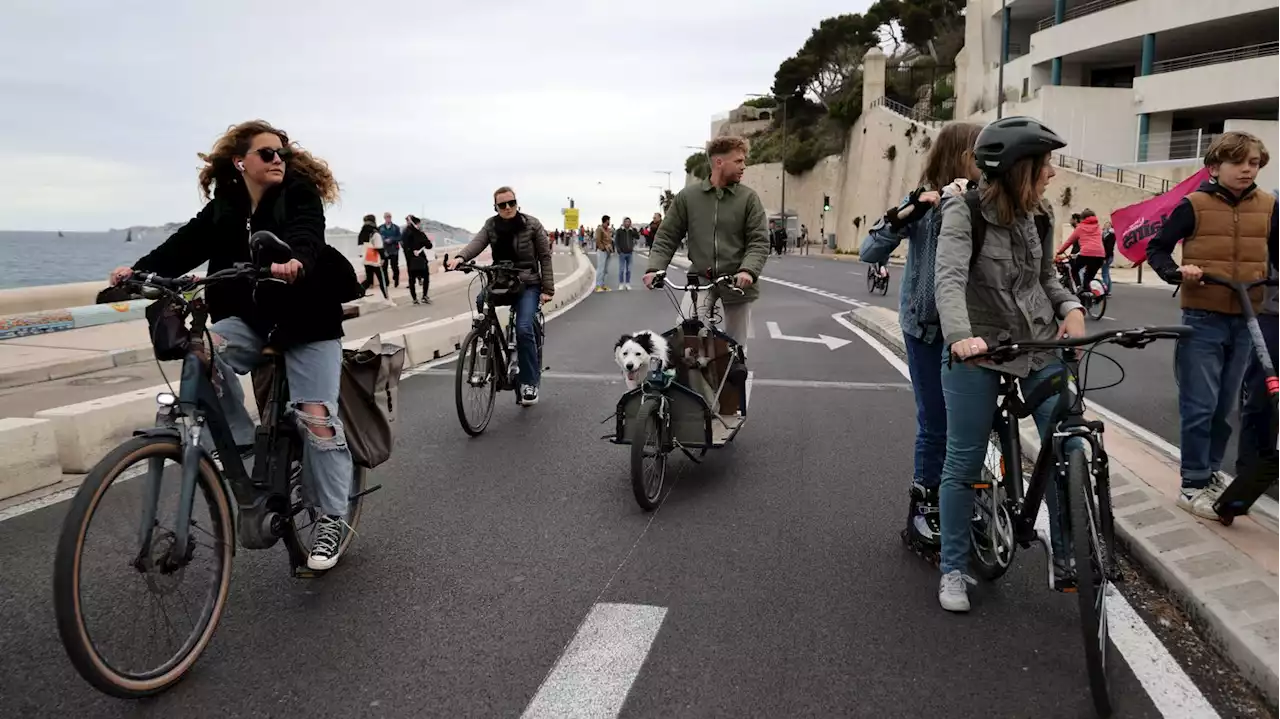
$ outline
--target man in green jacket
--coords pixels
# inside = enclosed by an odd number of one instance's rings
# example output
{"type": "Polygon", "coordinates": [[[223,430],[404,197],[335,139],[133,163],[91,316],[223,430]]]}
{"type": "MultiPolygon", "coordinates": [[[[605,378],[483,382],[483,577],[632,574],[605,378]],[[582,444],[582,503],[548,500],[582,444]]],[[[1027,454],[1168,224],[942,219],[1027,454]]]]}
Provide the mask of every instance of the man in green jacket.
{"type": "Polygon", "coordinates": [[[643,280],[646,287],[652,289],[655,273],[666,269],[682,239],[687,236],[688,257],[691,263],[690,271],[705,277],[709,270],[713,276],[735,275],[735,285],[744,293],[715,290],[700,294],[699,314],[703,317],[717,299],[723,304],[725,325],[722,330],[744,347],[750,320],[750,303],[758,298],[757,284],[770,250],[766,211],[756,192],[740,184],[746,165],[747,144],[741,137],[719,137],[709,143],[707,153],[712,167],[710,179],[686,187],[677,194],[657,232],[643,280]]]}

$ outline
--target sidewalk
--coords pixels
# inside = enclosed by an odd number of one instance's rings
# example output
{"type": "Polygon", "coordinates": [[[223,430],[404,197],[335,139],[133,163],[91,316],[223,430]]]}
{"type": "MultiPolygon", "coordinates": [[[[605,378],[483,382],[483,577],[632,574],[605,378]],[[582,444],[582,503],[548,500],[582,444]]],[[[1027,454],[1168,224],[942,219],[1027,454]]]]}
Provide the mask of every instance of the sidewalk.
{"type": "MultiPolygon", "coordinates": [[[[18,387],[144,362],[151,362],[153,357],[145,318],[78,329],[0,340],[0,389],[18,387]]],[[[389,288],[390,301],[383,300],[375,283],[368,297],[347,304],[358,308],[361,317],[412,303],[407,287],[407,272],[402,267],[400,288],[389,288]]],[[[436,272],[431,275],[431,296],[443,295],[470,281],[470,277],[459,273],[436,272]]]]}
{"type": "MultiPolygon", "coordinates": [[[[1277,609],[1280,599],[1277,593],[1278,536],[1274,520],[1252,514],[1238,518],[1231,527],[1196,518],[1175,506],[1180,486],[1178,461],[1162,450],[1148,444],[1115,423],[1107,423],[1105,436],[1110,468],[1117,537],[1160,583],[1169,589],[1187,613],[1199,622],[1202,634],[1238,665],[1246,678],[1275,704],[1278,696],[1278,630],[1277,609]]],[[[878,306],[850,311],[850,320],[902,356],[905,352],[896,312],[878,306]]],[[[1033,462],[1039,451],[1039,436],[1031,419],[1024,420],[1020,430],[1024,455],[1033,462]]],[[[1091,419],[1105,419],[1088,412],[1091,419]]]]}

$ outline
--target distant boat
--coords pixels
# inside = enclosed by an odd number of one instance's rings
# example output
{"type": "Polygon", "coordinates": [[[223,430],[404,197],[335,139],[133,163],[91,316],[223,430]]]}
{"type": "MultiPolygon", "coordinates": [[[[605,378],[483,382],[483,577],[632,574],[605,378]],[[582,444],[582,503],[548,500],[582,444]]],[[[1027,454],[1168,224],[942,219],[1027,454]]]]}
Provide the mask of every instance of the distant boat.
{"type": "Polygon", "coordinates": [[[132,230],[129,230],[125,241],[126,243],[134,241],[133,240],[133,235],[132,230]]]}
{"type": "Polygon", "coordinates": [[[62,231],[58,231],[58,237],[63,239],[64,235],[62,231]]]}

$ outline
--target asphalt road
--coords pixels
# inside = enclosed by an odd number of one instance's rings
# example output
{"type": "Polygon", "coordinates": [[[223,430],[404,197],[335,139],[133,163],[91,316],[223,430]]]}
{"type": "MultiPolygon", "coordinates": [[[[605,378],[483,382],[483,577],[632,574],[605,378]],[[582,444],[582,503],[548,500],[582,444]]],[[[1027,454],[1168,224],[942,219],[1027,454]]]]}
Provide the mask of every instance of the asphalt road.
{"type": "MultiPolygon", "coordinates": [[[[76,676],[58,642],[50,600],[52,557],[65,502],[0,522],[0,696],[6,717],[98,717],[516,717],[534,707],[565,717],[562,701],[592,702],[597,716],[761,717],[808,716],[1091,717],[1075,597],[1046,591],[1043,555],[1027,550],[1003,581],[973,590],[974,611],[952,616],[936,606],[937,572],[901,546],[915,410],[906,381],[879,354],[830,318],[847,304],[772,284],[754,308],[752,415],[737,442],[698,465],[676,460],[674,486],[658,513],[644,514],[630,496],[627,450],[598,439],[623,387],[611,357],[619,332],[670,326],[674,313],[661,293],[597,293],[549,325],[542,404],[523,410],[504,394],[486,435],[469,440],[457,425],[450,365],[419,373],[402,382],[396,452],[372,477],[385,488],[369,497],[354,548],[335,571],[318,580],[291,580],[283,549],[238,552],[228,609],[209,648],[184,683],[153,701],[125,702],[105,698],[76,676]],[[839,347],[770,337],[766,322],[795,337],[835,336],[851,341],[839,347]],[[598,672],[605,655],[621,657],[618,671],[598,672]]],[[[1151,696],[1169,694],[1172,677],[1156,676],[1147,687],[1117,652],[1111,688],[1120,717],[1162,717],[1151,696]]],[[[785,259],[770,265],[770,274],[811,271],[785,259]]],[[[818,260],[832,277],[859,267],[818,260]]]]}

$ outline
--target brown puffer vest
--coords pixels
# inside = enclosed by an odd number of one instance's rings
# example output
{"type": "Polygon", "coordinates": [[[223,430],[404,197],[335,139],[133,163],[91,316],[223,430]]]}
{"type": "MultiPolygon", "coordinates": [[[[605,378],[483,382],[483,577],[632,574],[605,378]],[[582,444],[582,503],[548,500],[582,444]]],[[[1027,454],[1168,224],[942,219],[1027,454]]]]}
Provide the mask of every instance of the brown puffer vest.
{"type": "MultiPolygon", "coordinates": [[[[1277,206],[1275,198],[1268,193],[1255,190],[1233,204],[1224,191],[1215,187],[1213,191],[1197,190],[1187,196],[1195,214],[1195,233],[1183,243],[1182,262],[1198,266],[1207,273],[1241,282],[1250,282],[1266,277],[1268,265],[1268,239],[1271,217],[1277,206]]],[[[1233,290],[1215,285],[1183,284],[1180,305],[1185,309],[1199,309],[1234,315],[1241,315],[1241,307],[1233,290]]],[[[1261,310],[1264,290],[1260,286],[1249,293],[1255,311],[1261,310]]]]}

